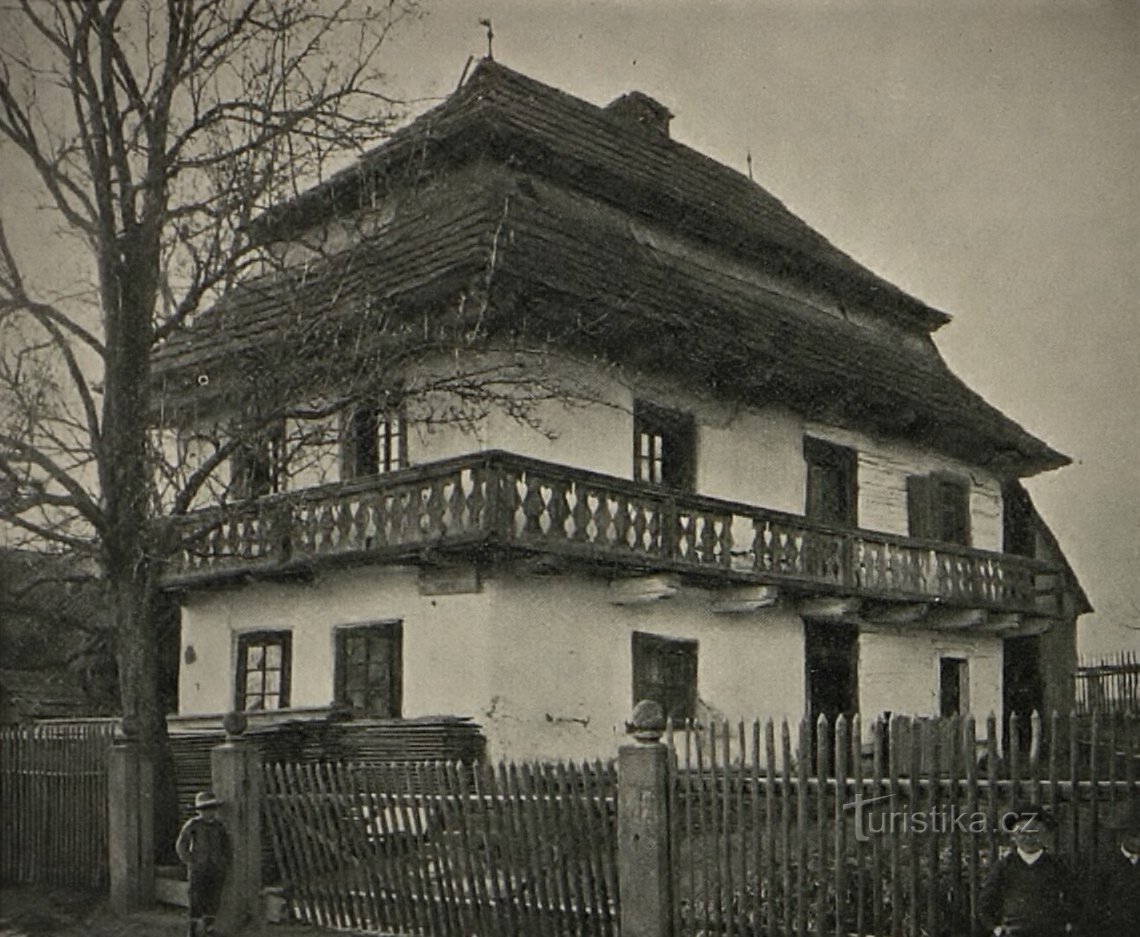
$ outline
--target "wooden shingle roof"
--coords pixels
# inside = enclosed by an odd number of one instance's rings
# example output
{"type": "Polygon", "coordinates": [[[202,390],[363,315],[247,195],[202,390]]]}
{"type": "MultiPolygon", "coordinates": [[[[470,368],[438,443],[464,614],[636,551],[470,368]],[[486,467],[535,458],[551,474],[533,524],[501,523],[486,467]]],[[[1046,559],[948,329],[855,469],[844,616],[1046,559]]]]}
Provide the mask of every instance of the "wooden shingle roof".
{"type": "Polygon", "coordinates": [[[160,350],[155,369],[169,386],[192,394],[194,379],[248,347],[291,340],[312,322],[373,316],[379,310],[446,310],[477,288],[486,292],[486,327],[492,336],[571,336],[576,349],[639,367],[682,375],[702,388],[760,405],[780,401],[813,418],[902,436],[1002,474],[1029,475],[1069,461],[968,389],[946,366],[928,333],[947,318],[885,283],[844,255],[747,178],[645,127],[624,124],[611,113],[485,61],[458,93],[339,176],[260,220],[260,235],[273,241],[333,216],[368,215],[374,203],[385,206],[382,218],[336,253],[238,287],[189,331],[160,350]]]}

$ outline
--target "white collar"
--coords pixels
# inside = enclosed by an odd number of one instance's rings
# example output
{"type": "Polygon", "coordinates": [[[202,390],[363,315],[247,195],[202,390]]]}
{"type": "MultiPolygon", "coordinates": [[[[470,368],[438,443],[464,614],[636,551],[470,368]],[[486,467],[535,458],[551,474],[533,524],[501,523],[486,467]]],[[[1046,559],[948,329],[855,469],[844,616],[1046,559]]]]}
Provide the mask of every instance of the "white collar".
{"type": "Polygon", "coordinates": [[[1023,862],[1029,865],[1032,865],[1039,861],[1045,853],[1044,848],[1034,853],[1028,853],[1018,848],[1017,852],[1023,862]]]}

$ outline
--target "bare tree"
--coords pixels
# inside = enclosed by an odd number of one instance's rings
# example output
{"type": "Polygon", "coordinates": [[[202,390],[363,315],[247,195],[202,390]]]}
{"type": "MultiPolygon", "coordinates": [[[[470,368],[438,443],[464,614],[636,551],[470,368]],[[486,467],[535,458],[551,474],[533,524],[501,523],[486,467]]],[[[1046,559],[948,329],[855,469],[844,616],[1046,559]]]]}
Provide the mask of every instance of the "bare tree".
{"type": "Polygon", "coordinates": [[[381,51],[400,21],[416,14],[415,0],[333,0],[20,0],[3,11],[5,31],[0,40],[0,141],[6,162],[34,182],[40,215],[50,216],[55,256],[65,263],[44,264],[17,235],[33,223],[27,215],[0,219],[0,520],[10,544],[33,543],[86,557],[101,573],[114,626],[123,714],[136,722],[144,745],[162,747],[166,726],[158,696],[155,634],[156,564],[170,547],[161,514],[186,510],[208,473],[196,474],[160,509],[154,480],[165,476],[150,440],[156,411],[152,353],[245,276],[264,271],[265,254],[248,234],[251,221],[267,208],[326,175],[330,167],[384,138],[399,112],[379,68],[381,51]]]}

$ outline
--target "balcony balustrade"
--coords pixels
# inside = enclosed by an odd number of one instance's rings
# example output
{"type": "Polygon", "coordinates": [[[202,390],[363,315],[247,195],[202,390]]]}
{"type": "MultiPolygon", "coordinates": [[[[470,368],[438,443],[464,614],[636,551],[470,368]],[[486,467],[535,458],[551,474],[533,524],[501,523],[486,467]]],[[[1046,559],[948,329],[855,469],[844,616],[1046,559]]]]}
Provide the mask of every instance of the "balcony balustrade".
{"type": "Polygon", "coordinates": [[[178,520],[182,546],[164,570],[163,584],[173,588],[235,575],[275,575],[326,564],[412,557],[426,550],[445,552],[476,548],[550,555],[646,571],[664,571],[728,581],[777,584],[806,594],[825,593],[908,602],[930,602],[1009,613],[1034,613],[1037,609],[1037,576],[1056,571],[1033,559],[862,530],[826,527],[799,516],[703,496],[673,492],[614,477],[495,451],[438,462],[388,474],[201,510],[178,520]]]}

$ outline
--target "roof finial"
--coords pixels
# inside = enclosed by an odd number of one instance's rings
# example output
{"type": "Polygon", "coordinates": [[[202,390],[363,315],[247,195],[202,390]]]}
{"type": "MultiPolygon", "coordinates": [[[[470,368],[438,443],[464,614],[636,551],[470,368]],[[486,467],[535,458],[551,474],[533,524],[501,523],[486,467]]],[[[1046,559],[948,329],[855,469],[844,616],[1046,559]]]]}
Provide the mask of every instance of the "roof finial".
{"type": "Polygon", "coordinates": [[[487,37],[487,58],[493,61],[493,41],[494,35],[492,26],[492,22],[490,18],[483,18],[479,20],[479,24],[486,27],[487,37]]]}
{"type": "Polygon", "coordinates": [[[748,172],[748,176],[750,181],[754,181],[753,177],[752,164],[752,155],[749,148],[746,152],[746,159],[748,172]]]}

